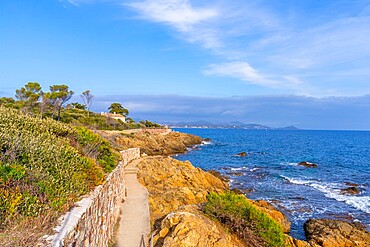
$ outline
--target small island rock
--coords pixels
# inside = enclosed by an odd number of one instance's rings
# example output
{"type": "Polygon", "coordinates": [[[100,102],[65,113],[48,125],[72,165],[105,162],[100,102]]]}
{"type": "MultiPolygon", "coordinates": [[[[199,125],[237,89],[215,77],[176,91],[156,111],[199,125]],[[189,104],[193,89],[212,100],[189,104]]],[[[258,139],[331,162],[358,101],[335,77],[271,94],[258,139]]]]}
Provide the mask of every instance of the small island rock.
{"type": "Polygon", "coordinates": [[[243,151],[243,152],[238,153],[237,156],[242,157],[248,156],[247,155],[247,153],[243,151]]]}
{"type": "Polygon", "coordinates": [[[299,162],[298,165],[303,166],[310,168],[316,168],[319,166],[317,164],[305,161],[301,162],[299,162]]]}
{"type": "Polygon", "coordinates": [[[355,195],[356,195],[360,193],[360,191],[357,187],[353,186],[346,188],[340,190],[341,195],[342,194],[355,195]]]}

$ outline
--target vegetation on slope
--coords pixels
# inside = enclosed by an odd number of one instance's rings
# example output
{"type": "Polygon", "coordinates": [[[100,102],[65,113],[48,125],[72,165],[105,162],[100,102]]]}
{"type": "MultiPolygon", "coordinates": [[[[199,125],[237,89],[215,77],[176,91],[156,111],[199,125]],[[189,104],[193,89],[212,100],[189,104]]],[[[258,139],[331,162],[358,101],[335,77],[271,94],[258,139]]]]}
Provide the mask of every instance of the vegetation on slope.
{"type": "Polygon", "coordinates": [[[3,230],[10,222],[24,219],[30,216],[37,216],[41,217],[51,211],[63,211],[68,209],[71,204],[84,194],[103,181],[105,173],[111,171],[115,166],[119,158],[119,154],[111,148],[110,144],[99,136],[82,127],[74,127],[49,119],[40,119],[28,116],[14,109],[0,107],[0,226],[3,230]]]}
{"type": "Polygon", "coordinates": [[[281,226],[269,217],[266,214],[251,203],[247,201],[243,195],[238,195],[232,192],[227,192],[219,194],[212,192],[207,196],[207,201],[203,209],[205,213],[215,218],[230,228],[242,239],[243,239],[248,246],[261,246],[278,247],[285,246],[285,237],[283,232],[281,226]]]}
{"type": "MultiPolygon", "coordinates": [[[[100,114],[88,111],[84,109],[72,108],[69,107],[65,109],[62,109],[61,122],[68,123],[78,126],[83,126],[90,129],[107,130],[121,130],[134,129],[146,127],[136,122],[124,122],[120,120],[109,118],[100,114]]],[[[51,112],[45,114],[46,117],[52,117],[51,112]]]]}
{"type": "Polygon", "coordinates": [[[116,113],[125,117],[127,121],[124,121],[92,112],[90,110],[94,97],[90,90],[86,90],[80,95],[84,103],[84,104],[76,102],[68,104],[67,103],[75,93],[69,89],[68,85],[53,85],[49,87],[49,92],[44,91],[39,83],[35,82],[29,82],[23,87],[16,90],[16,99],[4,97],[0,98],[0,106],[9,107],[22,110],[25,113],[42,118],[51,118],[66,123],[70,123],[74,125],[83,126],[90,129],[111,130],[122,130],[142,128],[157,128],[162,126],[147,120],[136,123],[133,119],[128,117],[129,110],[125,108],[119,102],[112,103],[108,109],[110,113],[116,113]]]}

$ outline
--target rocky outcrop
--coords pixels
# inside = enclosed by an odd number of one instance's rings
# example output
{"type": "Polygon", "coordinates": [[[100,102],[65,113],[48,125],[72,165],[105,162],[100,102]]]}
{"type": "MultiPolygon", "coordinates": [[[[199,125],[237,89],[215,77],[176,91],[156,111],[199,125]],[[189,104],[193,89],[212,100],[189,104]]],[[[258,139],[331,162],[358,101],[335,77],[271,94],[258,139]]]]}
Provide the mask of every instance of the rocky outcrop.
{"type": "MultiPolygon", "coordinates": [[[[206,195],[211,192],[216,192],[220,193],[228,190],[227,178],[223,177],[219,172],[212,171],[206,172],[199,168],[195,168],[190,162],[184,162],[165,156],[150,156],[142,155],[141,161],[138,165],[138,180],[148,189],[151,220],[155,230],[154,246],[246,246],[246,244],[239,241],[236,237],[231,234],[232,230],[226,230],[225,226],[211,219],[203,214],[195,205],[200,205],[206,201],[206,195]]],[[[128,135],[118,138],[120,145],[143,145],[145,152],[150,155],[155,154],[167,154],[182,150],[186,151],[186,145],[194,144],[202,139],[194,139],[185,134],[176,133],[164,135],[153,135],[153,133],[137,133],[133,138],[128,135]],[[189,140],[189,138],[193,141],[189,142],[182,142],[185,148],[179,148],[174,144],[179,140],[189,140]]],[[[285,233],[288,233],[290,229],[290,223],[285,215],[268,202],[264,201],[255,201],[247,199],[281,225],[285,233]]],[[[291,247],[306,247],[306,242],[287,237],[291,243],[291,247]]],[[[234,173],[233,176],[244,175],[241,173],[234,173]]]]}
{"type": "Polygon", "coordinates": [[[361,186],[359,184],[351,182],[345,182],[344,184],[351,187],[356,187],[361,186]]]}
{"type": "Polygon", "coordinates": [[[310,168],[316,168],[319,166],[317,164],[305,161],[301,162],[299,162],[298,165],[303,166],[310,168]]]}
{"type": "Polygon", "coordinates": [[[313,246],[306,241],[296,239],[291,237],[292,236],[286,235],[286,247],[315,247],[317,246],[313,246]]]}
{"type": "Polygon", "coordinates": [[[151,213],[151,218],[152,222],[175,210],[184,205],[203,203],[206,199],[206,195],[210,192],[221,192],[228,189],[228,184],[211,174],[193,166],[190,162],[183,162],[169,157],[159,156],[149,156],[143,158],[139,165],[138,180],[149,190],[149,201],[151,213]]]}
{"type": "Polygon", "coordinates": [[[243,152],[238,153],[237,156],[242,157],[248,156],[247,155],[247,153],[243,151],[243,152]]]}
{"type": "Polygon", "coordinates": [[[288,219],[282,212],[277,209],[271,204],[266,201],[262,200],[255,201],[251,200],[250,201],[264,212],[282,226],[284,233],[289,233],[290,231],[290,225],[291,225],[288,219]]]}
{"type": "Polygon", "coordinates": [[[238,176],[242,176],[245,174],[242,172],[227,172],[227,175],[238,176]]]}
{"type": "Polygon", "coordinates": [[[177,211],[171,213],[165,216],[161,222],[156,234],[154,236],[153,241],[153,245],[157,247],[160,246],[166,247],[175,246],[179,246],[196,247],[200,246],[215,247],[241,247],[246,246],[233,235],[227,231],[216,221],[214,221],[205,216],[196,206],[186,206],[177,211]]]}
{"type": "Polygon", "coordinates": [[[185,153],[189,147],[199,144],[201,144],[202,140],[200,137],[188,134],[175,132],[170,132],[166,134],[160,133],[155,133],[143,131],[142,132],[127,134],[121,134],[114,136],[116,143],[123,149],[138,147],[140,148],[141,152],[150,155],[172,155],[180,153],[185,153]]]}
{"type": "Polygon", "coordinates": [[[353,246],[364,247],[368,247],[370,242],[370,233],[363,228],[362,224],[350,223],[343,221],[338,220],[316,219],[310,219],[304,224],[304,228],[307,240],[312,246],[335,247],[349,247],[353,246]]]}
{"type": "MultiPolygon", "coordinates": [[[[195,207],[184,207],[188,205],[200,204],[206,201],[206,195],[210,192],[222,192],[228,189],[227,182],[211,174],[193,166],[190,162],[182,162],[169,157],[157,156],[148,156],[143,158],[139,165],[138,180],[149,190],[149,200],[152,223],[157,230],[155,240],[156,246],[246,246],[234,241],[235,237],[227,234],[225,232],[219,224],[203,215],[199,210],[188,210],[195,207]]],[[[273,205],[265,201],[255,201],[247,199],[272,218],[282,226],[284,232],[289,232],[290,228],[290,223],[284,214],[276,209],[273,205]]]]}
{"type": "Polygon", "coordinates": [[[340,190],[341,195],[342,194],[355,195],[356,195],[360,193],[360,190],[356,187],[352,186],[352,187],[345,188],[340,190]]]}

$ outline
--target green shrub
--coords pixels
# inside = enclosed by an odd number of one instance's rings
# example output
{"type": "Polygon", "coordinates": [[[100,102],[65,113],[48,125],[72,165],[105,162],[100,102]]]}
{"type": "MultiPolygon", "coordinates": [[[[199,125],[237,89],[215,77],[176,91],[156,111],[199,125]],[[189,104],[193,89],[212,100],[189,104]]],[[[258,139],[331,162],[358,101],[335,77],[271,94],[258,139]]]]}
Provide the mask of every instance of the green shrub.
{"type": "Polygon", "coordinates": [[[111,147],[110,143],[99,135],[94,133],[91,131],[83,127],[76,127],[76,134],[78,143],[82,150],[84,154],[91,158],[95,159],[98,162],[99,166],[103,168],[105,172],[109,173],[114,169],[117,164],[117,161],[120,157],[119,153],[114,151],[111,147]]]}
{"type": "Polygon", "coordinates": [[[88,192],[97,185],[102,183],[106,172],[110,172],[117,164],[119,157],[118,152],[112,149],[109,143],[98,135],[83,127],[74,127],[49,119],[40,119],[27,116],[16,110],[0,107],[0,227],[6,225],[6,223],[21,216],[36,216],[48,210],[61,211],[66,209],[82,195],[88,192]]]}
{"type": "Polygon", "coordinates": [[[127,123],[112,118],[108,118],[97,113],[89,112],[89,117],[87,114],[87,110],[75,109],[62,109],[62,116],[61,121],[65,123],[70,123],[77,126],[82,126],[86,127],[90,129],[109,130],[123,130],[130,129],[141,128],[141,125],[134,122],[127,123]]]}
{"type": "Polygon", "coordinates": [[[217,219],[221,222],[227,225],[240,237],[246,241],[250,241],[250,232],[263,240],[262,246],[277,247],[285,246],[285,238],[281,226],[254,205],[247,201],[245,197],[241,195],[238,195],[230,191],[221,194],[213,193],[213,192],[207,195],[207,201],[203,209],[205,213],[217,219]]]}

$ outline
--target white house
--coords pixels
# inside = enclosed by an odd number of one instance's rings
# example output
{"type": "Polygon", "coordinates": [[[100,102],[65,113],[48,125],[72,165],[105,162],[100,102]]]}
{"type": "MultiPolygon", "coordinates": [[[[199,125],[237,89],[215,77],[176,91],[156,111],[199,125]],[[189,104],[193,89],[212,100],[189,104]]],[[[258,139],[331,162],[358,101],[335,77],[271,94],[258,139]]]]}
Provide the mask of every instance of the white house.
{"type": "Polygon", "coordinates": [[[126,122],[126,117],[120,114],[114,113],[116,112],[112,113],[101,112],[101,115],[104,116],[109,117],[107,118],[112,118],[118,120],[122,120],[120,121],[126,122]]]}

